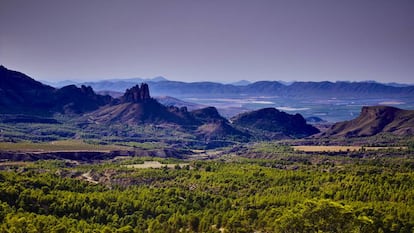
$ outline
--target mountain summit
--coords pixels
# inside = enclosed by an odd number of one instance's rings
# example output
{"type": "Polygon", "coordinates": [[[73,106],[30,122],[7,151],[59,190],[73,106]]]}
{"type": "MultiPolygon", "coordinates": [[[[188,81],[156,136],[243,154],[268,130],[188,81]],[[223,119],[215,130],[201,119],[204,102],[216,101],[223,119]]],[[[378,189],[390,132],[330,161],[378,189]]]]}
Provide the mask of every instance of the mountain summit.
{"type": "Polygon", "coordinates": [[[148,84],[144,83],[142,83],[141,86],[137,85],[131,88],[126,90],[125,94],[121,97],[121,102],[124,103],[131,102],[135,103],[144,102],[151,99],[148,84]]]}

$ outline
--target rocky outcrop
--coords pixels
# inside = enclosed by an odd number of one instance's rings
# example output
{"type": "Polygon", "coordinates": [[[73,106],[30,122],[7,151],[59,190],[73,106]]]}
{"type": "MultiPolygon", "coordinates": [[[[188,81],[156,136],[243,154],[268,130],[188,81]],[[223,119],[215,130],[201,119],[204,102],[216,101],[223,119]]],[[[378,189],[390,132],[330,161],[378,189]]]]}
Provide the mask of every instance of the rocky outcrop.
{"type": "Polygon", "coordinates": [[[121,97],[121,103],[125,103],[129,102],[136,103],[144,102],[151,99],[148,84],[144,83],[142,83],[141,86],[137,85],[131,88],[126,90],[125,94],[121,97]]]}
{"type": "Polygon", "coordinates": [[[401,136],[410,135],[414,135],[414,110],[403,110],[398,108],[386,106],[376,106],[366,107],[368,106],[362,108],[360,115],[356,118],[350,121],[338,122],[325,132],[317,136],[324,137],[359,137],[372,136],[381,133],[390,133],[401,136]]]}
{"type": "Polygon", "coordinates": [[[170,127],[177,127],[177,130],[182,130],[196,136],[198,140],[206,144],[206,146],[218,146],[227,145],[228,141],[247,141],[249,135],[238,130],[233,127],[226,118],[222,117],[214,107],[208,107],[191,111],[188,111],[186,107],[166,106],[162,105],[156,100],[150,97],[148,85],[142,83],[141,86],[137,85],[127,90],[125,94],[111,105],[106,106],[88,114],[85,117],[89,123],[104,124],[115,124],[119,123],[132,125],[143,124],[167,125],[170,127]]]}
{"type": "Polygon", "coordinates": [[[112,104],[97,110],[86,115],[89,120],[98,123],[108,124],[109,123],[122,123],[134,125],[135,124],[157,124],[170,123],[180,125],[182,126],[193,125],[195,120],[189,113],[185,107],[180,108],[172,106],[167,107],[161,104],[150,96],[149,86],[145,83],[140,84],[142,85],[135,85],[134,87],[127,89],[123,96],[112,102],[112,104]]]}

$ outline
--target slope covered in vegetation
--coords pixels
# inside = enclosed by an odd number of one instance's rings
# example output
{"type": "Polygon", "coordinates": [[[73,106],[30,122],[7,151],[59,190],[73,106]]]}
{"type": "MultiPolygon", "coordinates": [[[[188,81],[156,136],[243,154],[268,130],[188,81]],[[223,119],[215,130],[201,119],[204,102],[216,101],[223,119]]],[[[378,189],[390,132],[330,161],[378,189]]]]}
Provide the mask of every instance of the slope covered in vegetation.
{"type": "MultiPolygon", "coordinates": [[[[225,156],[218,160],[206,161],[193,161],[183,167],[154,169],[150,168],[143,169],[129,168],[126,164],[142,163],[143,159],[120,160],[98,165],[85,165],[75,166],[56,161],[16,164],[2,164],[0,175],[0,231],[5,232],[188,232],[374,232],[412,232],[414,228],[414,162],[411,151],[391,151],[394,157],[370,156],[364,159],[339,156],[308,155],[277,147],[271,152],[267,144],[268,153],[274,154],[271,159],[244,159],[240,157],[225,156]]],[[[171,160],[157,160],[165,163],[171,160]]],[[[182,161],[171,161],[178,164],[182,161]]]]}

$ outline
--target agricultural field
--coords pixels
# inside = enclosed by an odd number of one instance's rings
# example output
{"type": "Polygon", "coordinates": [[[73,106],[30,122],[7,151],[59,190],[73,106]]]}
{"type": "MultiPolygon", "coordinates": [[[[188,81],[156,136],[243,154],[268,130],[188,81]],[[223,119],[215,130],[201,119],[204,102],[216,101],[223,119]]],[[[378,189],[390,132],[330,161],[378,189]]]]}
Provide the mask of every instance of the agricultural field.
{"type": "Polygon", "coordinates": [[[353,151],[374,150],[390,150],[388,149],[396,150],[400,150],[407,149],[407,147],[376,147],[368,146],[370,147],[358,146],[293,146],[293,149],[297,151],[310,152],[338,152],[353,151]]]}
{"type": "Polygon", "coordinates": [[[187,163],[168,164],[164,164],[158,161],[144,161],[144,163],[140,164],[135,164],[125,165],[125,167],[130,168],[138,168],[142,169],[151,168],[184,168],[185,166],[189,166],[189,164],[187,163]]]}
{"type": "Polygon", "coordinates": [[[381,135],[359,139],[306,139],[271,141],[264,142],[259,140],[210,149],[190,135],[170,128],[158,128],[154,126],[133,126],[113,125],[109,128],[99,127],[78,129],[69,119],[60,119],[62,125],[25,123],[11,124],[0,124],[0,153],[0,232],[221,232],[414,232],[414,144],[412,138],[381,135]]]}
{"type": "Polygon", "coordinates": [[[105,152],[113,150],[123,150],[130,149],[131,147],[116,145],[101,145],[93,142],[87,143],[82,140],[61,140],[55,141],[38,143],[27,141],[14,143],[6,142],[0,142],[0,150],[7,151],[11,151],[44,152],[49,152],[70,151],[98,151],[105,152]]]}

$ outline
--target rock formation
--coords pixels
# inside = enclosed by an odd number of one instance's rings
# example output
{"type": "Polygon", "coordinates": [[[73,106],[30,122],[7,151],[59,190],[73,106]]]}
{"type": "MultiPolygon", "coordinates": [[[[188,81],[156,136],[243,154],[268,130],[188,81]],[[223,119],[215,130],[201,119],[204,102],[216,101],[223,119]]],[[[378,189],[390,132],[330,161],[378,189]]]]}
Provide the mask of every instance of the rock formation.
{"type": "Polygon", "coordinates": [[[125,94],[122,96],[121,101],[123,103],[131,102],[136,103],[144,102],[151,99],[148,84],[142,82],[141,86],[137,85],[131,88],[126,90],[125,94]]]}

